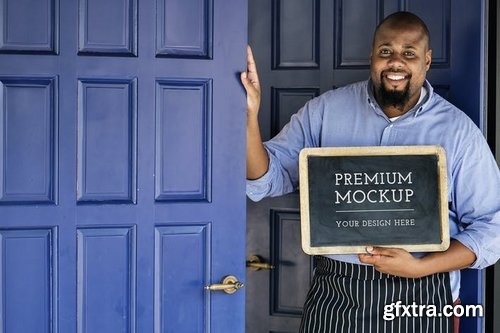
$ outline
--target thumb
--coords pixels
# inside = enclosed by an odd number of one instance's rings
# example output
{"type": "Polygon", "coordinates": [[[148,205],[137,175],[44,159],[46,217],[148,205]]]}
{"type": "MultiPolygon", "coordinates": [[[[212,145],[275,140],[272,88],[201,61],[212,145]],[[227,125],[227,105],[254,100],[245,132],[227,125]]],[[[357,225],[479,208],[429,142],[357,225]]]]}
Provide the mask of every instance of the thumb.
{"type": "Polygon", "coordinates": [[[248,77],[248,76],[247,72],[241,72],[240,77],[242,83],[247,93],[252,95],[253,97],[256,93],[256,89],[248,77]]]}
{"type": "Polygon", "coordinates": [[[394,253],[395,249],[390,248],[378,247],[371,246],[367,246],[366,248],[366,252],[372,255],[387,256],[394,256],[395,252],[394,253]]]}
{"type": "Polygon", "coordinates": [[[248,78],[247,72],[241,72],[240,77],[240,79],[245,88],[248,90],[249,81],[248,78]]]}

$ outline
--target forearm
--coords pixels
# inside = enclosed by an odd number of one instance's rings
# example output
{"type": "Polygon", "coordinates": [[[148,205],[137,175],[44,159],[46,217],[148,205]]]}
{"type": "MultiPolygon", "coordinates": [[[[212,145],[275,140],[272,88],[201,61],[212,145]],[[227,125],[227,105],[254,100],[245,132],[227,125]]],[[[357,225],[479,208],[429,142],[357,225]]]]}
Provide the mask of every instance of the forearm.
{"type": "Polygon", "coordinates": [[[257,116],[257,115],[253,116],[248,116],[247,123],[247,140],[246,159],[247,175],[247,179],[257,179],[263,176],[267,172],[269,165],[269,157],[267,152],[262,142],[257,116]]]}
{"type": "Polygon", "coordinates": [[[433,252],[420,259],[421,265],[421,271],[420,275],[424,276],[436,273],[453,271],[469,267],[476,261],[476,255],[461,243],[455,240],[452,240],[448,249],[442,252],[433,252]]]}

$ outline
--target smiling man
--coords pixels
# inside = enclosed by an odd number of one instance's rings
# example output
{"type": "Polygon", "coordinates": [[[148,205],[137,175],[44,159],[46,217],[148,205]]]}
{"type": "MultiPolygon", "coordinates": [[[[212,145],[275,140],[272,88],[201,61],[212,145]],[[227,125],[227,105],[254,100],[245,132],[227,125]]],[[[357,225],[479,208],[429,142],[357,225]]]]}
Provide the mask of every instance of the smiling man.
{"type": "Polygon", "coordinates": [[[332,255],[315,257],[316,267],[311,287],[305,303],[300,333],[413,332],[458,332],[458,323],[447,316],[406,316],[387,321],[383,315],[384,310],[394,304],[430,305],[442,309],[458,301],[460,285],[460,269],[469,267],[480,269],[496,263],[500,255],[500,171],[481,132],[463,112],[436,94],[425,76],[431,65],[432,54],[429,45],[429,32],[424,22],[413,13],[397,12],[384,19],[375,30],[370,58],[371,72],[370,79],[327,92],[309,102],[293,116],[279,134],[268,142],[262,143],[258,120],[260,101],[260,86],[252,51],[248,49],[248,70],[240,76],[247,93],[247,196],[256,201],[267,196],[276,196],[295,191],[298,186],[298,157],[301,149],[308,147],[427,145],[440,145],[445,149],[447,157],[449,216],[451,241],[448,251],[425,254],[413,254],[398,248],[374,248],[367,244],[367,253],[359,255],[332,255]]]}
{"type": "Polygon", "coordinates": [[[406,20],[389,19],[376,30],[372,47],[372,53],[370,57],[371,65],[371,77],[374,87],[375,98],[388,117],[400,116],[410,110],[417,102],[421,94],[421,90],[425,81],[426,73],[430,67],[432,55],[429,45],[429,33],[425,25],[416,17],[409,16],[406,20]]]}

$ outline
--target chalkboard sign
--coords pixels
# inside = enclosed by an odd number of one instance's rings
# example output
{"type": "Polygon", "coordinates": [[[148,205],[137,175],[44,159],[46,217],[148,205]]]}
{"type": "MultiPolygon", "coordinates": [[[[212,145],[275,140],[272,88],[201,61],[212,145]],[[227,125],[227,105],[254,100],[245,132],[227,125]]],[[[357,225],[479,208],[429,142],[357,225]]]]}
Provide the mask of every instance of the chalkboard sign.
{"type": "Polygon", "coordinates": [[[368,245],[404,248],[409,251],[416,252],[445,251],[449,245],[449,238],[446,161],[444,149],[439,146],[395,146],[389,147],[308,148],[302,149],[299,160],[302,246],[304,251],[309,254],[363,253],[368,245]]]}

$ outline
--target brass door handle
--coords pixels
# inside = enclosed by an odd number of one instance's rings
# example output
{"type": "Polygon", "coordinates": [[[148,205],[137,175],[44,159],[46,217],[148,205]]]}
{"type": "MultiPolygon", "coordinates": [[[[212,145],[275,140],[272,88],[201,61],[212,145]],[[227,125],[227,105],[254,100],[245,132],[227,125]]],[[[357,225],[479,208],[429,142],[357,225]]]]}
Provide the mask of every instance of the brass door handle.
{"type": "Polygon", "coordinates": [[[232,294],[236,292],[238,290],[244,287],[244,284],[239,281],[238,280],[235,276],[229,275],[225,277],[224,277],[220,284],[213,284],[206,286],[205,285],[205,290],[216,291],[223,291],[228,294],[232,294]]]}
{"type": "Polygon", "coordinates": [[[257,271],[262,269],[266,270],[270,270],[274,269],[274,266],[269,263],[265,262],[260,256],[256,255],[252,255],[247,258],[246,265],[246,267],[250,268],[252,270],[257,271]]]}

